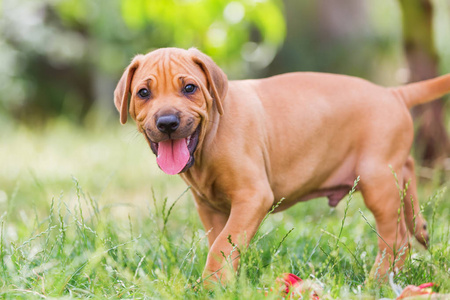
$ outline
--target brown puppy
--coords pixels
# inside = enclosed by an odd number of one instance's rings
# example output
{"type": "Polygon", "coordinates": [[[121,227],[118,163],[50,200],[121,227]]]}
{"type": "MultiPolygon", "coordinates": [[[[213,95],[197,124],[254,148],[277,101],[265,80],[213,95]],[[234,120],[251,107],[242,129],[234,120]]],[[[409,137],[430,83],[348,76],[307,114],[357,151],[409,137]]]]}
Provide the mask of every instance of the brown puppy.
{"type": "Polygon", "coordinates": [[[211,278],[226,277],[224,254],[230,257],[236,269],[238,253],[228,241],[228,236],[238,247],[245,247],[253,236],[264,217],[275,203],[285,198],[276,211],[284,210],[298,202],[325,196],[334,207],[349,191],[356,177],[361,176],[358,188],[362,193],[365,203],[375,217],[378,232],[382,238],[378,242],[380,251],[374,264],[379,265],[382,252],[386,251],[385,258],[381,263],[380,274],[384,275],[395,264],[401,267],[402,259],[398,253],[409,248],[407,228],[425,247],[428,240],[425,221],[419,213],[413,160],[409,154],[413,138],[413,125],[409,110],[412,106],[435,99],[450,91],[450,75],[397,88],[384,88],[361,79],[347,76],[315,73],[292,73],[259,80],[228,81],[226,76],[210,58],[195,49],[165,48],[135,57],[122,76],[115,91],[115,104],[120,113],[121,122],[125,123],[129,112],[157,157],[158,166],[168,174],[179,174],[191,186],[200,217],[207,231],[210,249],[203,277],[215,274],[211,278]],[[400,188],[409,184],[404,203],[404,215],[398,223],[398,211],[401,207],[399,192],[391,168],[397,175],[400,188]],[[130,108],[127,103],[131,92],[130,108]]]}

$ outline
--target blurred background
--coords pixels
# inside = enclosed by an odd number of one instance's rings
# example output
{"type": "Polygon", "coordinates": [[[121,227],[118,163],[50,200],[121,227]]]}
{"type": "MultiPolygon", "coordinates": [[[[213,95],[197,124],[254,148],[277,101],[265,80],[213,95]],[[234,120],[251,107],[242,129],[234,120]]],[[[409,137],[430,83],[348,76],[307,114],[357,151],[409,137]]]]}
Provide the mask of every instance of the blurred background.
{"type": "MultiPolygon", "coordinates": [[[[345,74],[362,77],[381,85],[392,86],[436,76],[450,71],[450,0],[348,0],[344,1],[248,0],[0,0],[0,209],[15,204],[35,202],[47,207],[50,198],[74,191],[74,181],[79,182],[99,198],[129,203],[138,198],[148,198],[153,187],[159,196],[170,195],[174,186],[181,186],[172,193],[179,194],[183,189],[180,179],[164,175],[156,166],[153,156],[131,123],[121,127],[113,103],[113,90],[123,71],[134,55],[162,47],[196,47],[212,57],[231,79],[256,78],[292,71],[315,71],[345,74]]],[[[448,168],[449,145],[446,130],[449,126],[446,102],[442,100],[414,111],[417,129],[415,154],[423,167],[419,171],[423,178],[434,180],[435,176],[429,167],[440,170],[448,168]]]]}

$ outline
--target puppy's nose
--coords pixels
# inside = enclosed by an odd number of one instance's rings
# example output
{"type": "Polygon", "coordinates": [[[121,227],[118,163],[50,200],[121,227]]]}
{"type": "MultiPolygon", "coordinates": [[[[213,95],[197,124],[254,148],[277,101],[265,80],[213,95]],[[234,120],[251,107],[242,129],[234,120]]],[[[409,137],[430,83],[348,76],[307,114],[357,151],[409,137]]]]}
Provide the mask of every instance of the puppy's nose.
{"type": "Polygon", "coordinates": [[[180,125],[180,121],[179,117],[173,114],[169,114],[171,115],[164,115],[159,117],[156,122],[156,127],[163,133],[170,134],[176,130],[179,126],[180,125]]]}

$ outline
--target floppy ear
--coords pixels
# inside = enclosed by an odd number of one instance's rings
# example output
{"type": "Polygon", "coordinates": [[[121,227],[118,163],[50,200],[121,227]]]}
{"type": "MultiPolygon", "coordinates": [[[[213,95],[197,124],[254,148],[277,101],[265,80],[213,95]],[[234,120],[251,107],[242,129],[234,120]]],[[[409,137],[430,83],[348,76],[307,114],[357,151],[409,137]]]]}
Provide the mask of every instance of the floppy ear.
{"type": "Polygon", "coordinates": [[[132,60],[131,64],[127,67],[119,81],[114,92],[114,102],[116,107],[120,114],[120,120],[121,124],[125,124],[127,122],[128,108],[128,101],[130,90],[131,82],[135,72],[140,63],[140,59],[143,55],[138,55],[132,60]]]}
{"type": "Polygon", "coordinates": [[[215,100],[218,111],[220,115],[223,115],[223,109],[222,102],[226,95],[228,87],[228,81],[227,77],[223,71],[218,67],[210,57],[204,54],[195,48],[188,49],[193,55],[193,61],[199,65],[205,74],[207,79],[209,88],[209,92],[213,99],[215,100]]]}

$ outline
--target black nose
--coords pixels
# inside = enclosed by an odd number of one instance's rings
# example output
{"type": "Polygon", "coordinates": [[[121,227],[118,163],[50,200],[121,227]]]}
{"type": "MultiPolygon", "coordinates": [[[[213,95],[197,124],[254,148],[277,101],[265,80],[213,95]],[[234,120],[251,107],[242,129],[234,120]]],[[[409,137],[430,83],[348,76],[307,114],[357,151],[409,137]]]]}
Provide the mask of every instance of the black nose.
{"type": "Polygon", "coordinates": [[[180,124],[180,121],[179,117],[173,114],[169,114],[171,115],[164,115],[158,118],[156,122],[156,127],[162,132],[167,134],[171,134],[173,132],[178,128],[180,124]]]}

